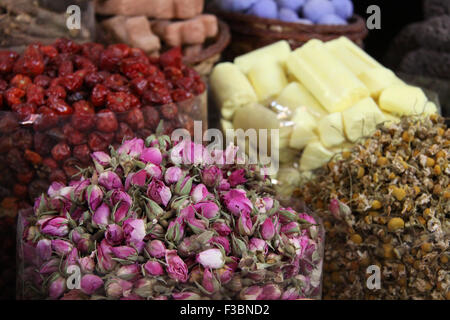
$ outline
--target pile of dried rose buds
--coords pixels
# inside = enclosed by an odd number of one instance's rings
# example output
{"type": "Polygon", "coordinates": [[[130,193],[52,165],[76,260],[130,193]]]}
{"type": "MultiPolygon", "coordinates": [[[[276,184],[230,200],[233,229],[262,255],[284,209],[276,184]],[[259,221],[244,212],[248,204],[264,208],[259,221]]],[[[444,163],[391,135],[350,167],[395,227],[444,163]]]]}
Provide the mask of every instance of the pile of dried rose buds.
{"type": "Polygon", "coordinates": [[[311,215],[283,207],[274,199],[269,178],[261,175],[259,167],[250,165],[228,164],[237,154],[237,148],[230,146],[225,150],[208,152],[206,148],[184,140],[173,144],[168,136],[154,136],[145,140],[137,139],[126,141],[116,150],[112,149],[110,155],[103,152],[93,152],[92,157],[96,166],[81,171],[82,179],[71,183],[67,186],[54,182],[45,194],[35,200],[34,209],[22,213],[19,227],[21,231],[20,260],[21,298],[78,299],[241,299],[246,300],[320,298],[323,256],[324,233],[321,224],[311,215]]]}

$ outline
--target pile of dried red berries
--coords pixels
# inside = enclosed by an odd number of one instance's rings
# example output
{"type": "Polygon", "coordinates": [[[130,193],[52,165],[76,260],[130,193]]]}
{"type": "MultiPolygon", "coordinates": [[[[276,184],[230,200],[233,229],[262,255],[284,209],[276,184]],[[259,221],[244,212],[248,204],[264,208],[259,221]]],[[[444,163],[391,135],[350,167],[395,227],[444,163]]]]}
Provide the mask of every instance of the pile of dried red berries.
{"type": "Polygon", "coordinates": [[[0,52],[0,199],[7,197],[31,200],[47,188],[49,181],[59,181],[64,183],[81,168],[89,164],[91,152],[108,150],[109,145],[118,146],[122,141],[136,136],[145,137],[153,133],[160,121],[164,119],[164,129],[166,134],[181,126],[192,132],[194,120],[203,118],[202,94],[206,88],[198,72],[182,64],[181,48],[175,48],[163,54],[159,58],[149,57],[141,50],[122,44],[117,44],[106,47],[96,43],[79,44],[66,39],[59,39],[52,46],[30,45],[22,55],[7,51],[0,52]]]}

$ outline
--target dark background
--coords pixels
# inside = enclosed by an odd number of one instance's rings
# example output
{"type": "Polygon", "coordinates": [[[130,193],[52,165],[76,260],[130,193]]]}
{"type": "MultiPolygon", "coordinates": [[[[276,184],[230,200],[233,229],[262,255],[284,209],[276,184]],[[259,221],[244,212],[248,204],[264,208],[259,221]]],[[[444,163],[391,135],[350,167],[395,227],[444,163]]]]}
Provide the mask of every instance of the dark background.
{"type": "Polygon", "coordinates": [[[353,0],[356,13],[367,19],[370,15],[365,12],[370,5],[378,5],[381,10],[381,30],[370,30],[369,34],[365,41],[365,49],[379,61],[383,61],[384,54],[386,53],[390,43],[403,27],[411,23],[424,20],[422,0],[353,0]]]}

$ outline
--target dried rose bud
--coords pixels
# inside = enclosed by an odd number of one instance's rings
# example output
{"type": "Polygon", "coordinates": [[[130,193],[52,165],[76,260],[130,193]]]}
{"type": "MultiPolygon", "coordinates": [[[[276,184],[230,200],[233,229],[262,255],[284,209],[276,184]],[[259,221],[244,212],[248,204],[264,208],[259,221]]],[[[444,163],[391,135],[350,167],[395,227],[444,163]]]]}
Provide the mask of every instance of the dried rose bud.
{"type": "Polygon", "coordinates": [[[132,244],[136,245],[141,242],[142,242],[144,238],[146,235],[145,224],[144,220],[140,219],[128,219],[124,221],[123,225],[123,229],[126,241],[128,245],[132,245],[132,244]]]}
{"type": "Polygon", "coordinates": [[[109,171],[105,171],[100,174],[98,180],[99,184],[104,187],[108,190],[121,189],[122,191],[123,187],[122,182],[120,178],[115,172],[109,171]]]}
{"type": "Polygon", "coordinates": [[[167,169],[164,176],[164,179],[167,184],[172,184],[178,182],[181,178],[183,174],[182,170],[178,167],[174,166],[167,169]]]}
{"type": "Polygon", "coordinates": [[[264,286],[263,289],[262,297],[259,297],[259,299],[268,300],[276,300],[280,299],[282,293],[279,287],[280,286],[278,286],[274,284],[268,284],[264,286]]]}
{"type": "Polygon", "coordinates": [[[113,254],[115,257],[120,259],[132,261],[136,261],[137,257],[137,254],[136,249],[133,248],[128,246],[120,246],[118,247],[111,247],[111,250],[113,254]]]}
{"type": "Polygon", "coordinates": [[[190,292],[184,291],[186,292],[174,293],[172,294],[172,298],[175,300],[200,300],[201,296],[196,293],[190,292]]]}
{"type": "Polygon", "coordinates": [[[93,211],[97,210],[97,209],[101,203],[103,198],[103,193],[101,189],[98,185],[90,185],[87,189],[86,197],[88,202],[89,208],[93,211]]]}
{"type": "Polygon", "coordinates": [[[229,226],[224,222],[215,222],[212,226],[213,229],[221,236],[228,236],[231,232],[231,230],[229,226]]]}
{"type": "Polygon", "coordinates": [[[228,210],[236,216],[238,216],[243,213],[249,214],[252,210],[253,206],[252,202],[248,199],[244,190],[240,189],[233,189],[225,193],[224,197],[223,197],[228,210]]]}
{"type": "Polygon", "coordinates": [[[145,170],[150,178],[157,179],[159,180],[162,179],[162,171],[160,167],[152,163],[148,163],[145,167],[145,170]]]}
{"type": "Polygon", "coordinates": [[[55,217],[53,218],[47,218],[42,221],[38,221],[38,225],[40,225],[40,229],[41,233],[51,236],[54,236],[63,237],[67,235],[69,231],[68,225],[68,221],[66,218],[60,217],[55,217]]]}
{"type": "Polygon", "coordinates": [[[260,232],[262,237],[266,240],[270,240],[275,236],[276,232],[274,224],[272,218],[267,218],[263,223],[260,228],[260,232]]]}
{"type": "Polygon", "coordinates": [[[238,185],[243,184],[248,181],[247,180],[245,177],[245,169],[240,169],[233,171],[228,178],[228,180],[230,184],[231,187],[235,187],[238,185]]]}
{"type": "Polygon", "coordinates": [[[201,252],[197,255],[196,260],[199,263],[205,268],[219,269],[223,267],[225,263],[225,259],[223,254],[221,250],[213,248],[214,249],[209,249],[201,252]]]}
{"type": "Polygon", "coordinates": [[[61,296],[62,296],[64,292],[66,289],[66,279],[61,276],[60,274],[56,273],[55,274],[49,281],[49,286],[48,293],[50,298],[53,299],[57,299],[61,296]]]}
{"type": "Polygon", "coordinates": [[[222,177],[222,172],[218,167],[214,166],[210,166],[202,171],[201,176],[202,181],[205,185],[209,187],[213,187],[217,185],[220,181],[222,177]]]}
{"type": "Polygon", "coordinates": [[[171,221],[167,229],[166,235],[166,239],[175,243],[179,242],[183,239],[184,235],[184,225],[181,221],[173,220],[175,221],[171,221]]]}
{"type": "Polygon", "coordinates": [[[226,254],[230,254],[231,250],[230,245],[230,243],[227,237],[223,236],[218,236],[211,238],[210,243],[220,245],[224,250],[226,254]]]}
{"type": "Polygon", "coordinates": [[[129,281],[133,281],[137,279],[137,277],[139,277],[141,270],[138,264],[133,264],[129,265],[124,265],[119,268],[116,272],[116,276],[120,278],[121,279],[129,281]]]}
{"type": "Polygon", "coordinates": [[[149,298],[154,294],[154,290],[153,289],[156,283],[156,279],[145,278],[141,278],[134,283],[134,286],[133,293],[140,297],[145,298],[149,298]]]}
{"type": "Polygon", "coordinates": [[[39,257],[44,261],[46,261],[50,259],[52,252],[51,244],[52,244],[51,240],[45,239],[39,240],[36,247],[39,257]]]}
{"type": "Polygon", "coordinates": [[[91,273],[94,271],[95,267],[95,262],[92,256],[87,256],[78,259],[78,263],[82,272],[85,273],[91,273]]]}
{"type": "Polygon", "coordinates": [[[166,207],[172,196],[172,194],[170,190],[162,181],[158,180],[152,180],[148,187],[147,194],[148,195],[150,199],[154,200],[157,204],[162,204],[166,207]]]}
{"type": "Polygon", "coordinates": [[[237,228],[240,234],[244,236],[248,236],[252,235],[253,231],[252,232],[253,226],[253,224],[249,213],[245,212],[242,212],[237,222],[237,228]]]}
{"type": "Polygon", "coordinates": [[[101,288],[103,287],[103,280],[99,277],[95,275],[91,274],[85,274],[81,279],[81,289],[85,294],[90,295],[94,294],[96,292],[101,288]]]}
{"type": "Polygon", "coordinates": [[[239,292],[241,291],[243,286],[241,277],[239,275],[235,274],[232,278],[226,285],[226,287],[230,290],[234,292],[239,292]]]}
{"type": "Polygon", "coordinates": [[[118,154],[124,155],[128,155],[133,158],[139,157],[142,153],[144,148],[144,142],[142,139],[134,138],[135,139],[125,141],[118,150],[117,149],[118,154]]]}
{"type": "Polygon", "coordinates": [[[132,177],[130,181],[131,185],[142,187],[146,185],[147,175],[148,177],[147,171],[143,169],[133,174],[132,173],[132,177]]]}
{"type": "Polygon", "coordinates": [[[202,284],[203,288],[207,290],[208,292],[213,293],[219,290],[220,288],[220,284],[218,280],[214,275],[210,268],[206,268],[203,274],[202,284]]]}
{"type": "Polygon", "coordinates": [[[128,295],[131,291],[133,285],[131,282],[117,278],[110,278],[106,283],[105,287],[106,295],[107,297],[115,299],[118,299],[124,295],[128,295]]]}
{"type": "Polygon", "coordinates": [[[52,249],[56,254],[60,256],[64,256],[68,254],[72,251],[73,247],[73,245],[69,242],[63,240],[57,239],[53,240],[51,240],[51,243],[52,249]]]}
{"type": "Polygon", "coordinates": [[[170,277],[175,280],[183,283],[187,282],[188,278],[188,270],[187,266],[183,260],[177,255],[176,250],[167,250],[165,254],[165,259],[167,266],[167,272],[169,276],[170,277]]]}
{"type": "Polygon", "coordinates": [[[80,252],[84,254],[87,254],[94,250],[94,243],[91,239],[90,235],[88,234],[83,234],[81,239],[80,240],[77,244],[77,247],[80,252]]]}
{"type": "Polygon", "coordinates": [[[113,270],[116,265],[116,263],[112,258],[112,248],[111,246],[107,244],[106,240],[102,240],[100,244],[97,247],[97,266],[100,272],[105,273],[107,273],[113,270]]]}
{"type": "Polygon", "coordinates": [[[150,148],[144,148],[140,156],[140,160],[146,163],[152,163],[158,166],[161,164],[162,160],[162,156],[161,152],[158,148],[152,147],[150,148]]]}
{"type": "Polygon", "coordinates": [[[148,262],[144,264],[144,269],[147,273],[148,275],[153,276],[159,276],[164,275],[164,270],[162,266],[159,262],[155,261],[148,261],[148,262]]]}
{"type": "Polygon", "coordinates": [[[159,240],[153,240],[146,244],[146,249],[150,256],[154,257],[155,258],[161,258],[165,256],[166,248],[163,242],[159,240]]]}
{"type": "Polygon", "coordinates": [[[111,224],[107,227],[105,234],[105,238],[109,244],[113,246],[121,244],[123,239],[124,239],[124,234],[123,230],[119,225],[111,224]]]}
{"type": "Polygon", "coordinates": [[[220,212],[220,209],[215,202],[202,202],[202,203],[198,203],[194,205],[195,210],[201,214],[203,216],[208,219],[212,219],[216,217],[217,217],[220,212]]]}
{"type": "Polygon", "coordinates": [[[240,299],[243,300],[258,300],[260,296],[261,296],[263,292],[263,288],[260,287],[256,285],[253,286],[249,287],[248,287],[241,290],[240,295],[240,299]]]}
{"type": "Polygon", "coordinates": [[[268,244],[264,240],[257,238],[251,238],[249,242],[249,250],[253,252],[260,252],[266,255],[268,251],[268,244]]]}
{"type": "Polygon", "coordinates": [[[109,206],[105,203],[102,203],[93,214],[92,220],[96,225],[101,226],[106,226],[109,224],[110,210],[109,206]]]}
{"type": "Polygon", "coordinates": [[[298,289],[291,287],[284,291],[281,297],[282,300],[296,300],[300,298],[301,297],[298,292],[298,289]]]}
{"type": "Polygon", "coordinates": [[[206,200],[207,198],[212,196],[204,184],[200,184],[192,188],[190,195],[192,200],[195,204],[202,201],[206,200]]]}
{"type": "Polygon", "coordinates": [[[107,154],[106,153],[101,151],[98,151],[91,154],[92,159],[98,163],[103,166],[106,166],[110,164],[111,162],[111,157],[107,154]]]}
{"type": "Polygon", "coordinates": [[[287,224],[286,224],[281,227],[281,232],[288,235],[291,234],[296,234],[300,233],[301,229],[300,230],[300,225],[296,222],[291,222],[287,224]]]}

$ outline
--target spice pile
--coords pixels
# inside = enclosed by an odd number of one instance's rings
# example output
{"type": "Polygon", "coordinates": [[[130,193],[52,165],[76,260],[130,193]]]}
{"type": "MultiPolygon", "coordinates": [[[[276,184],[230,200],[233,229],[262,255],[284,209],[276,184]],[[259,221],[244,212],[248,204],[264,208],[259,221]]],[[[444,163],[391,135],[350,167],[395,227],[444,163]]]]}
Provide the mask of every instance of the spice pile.
{"type": "Polygon", "coordinates": [[[353,148],[352,152],[344,152],[341,160],[333,161],[319,171],[316,177],[305,185],[299,193],[323,217],[327,235],[324,266],[324,299],[450,299],[449,243],[450,239],[450,130],[445,126],[442,118],[434,115],[421,121],[408,117],[402,119],[401,123],[379,128],[372,137],[364,143],[353,148]],[[381,289],[369,290],[366,285],[366,278],[373,274],[365,272],[370,265],[379,265],[381,272],[381,289]]]}
{"type": "Polygon", "coordinates": [[[272,197],[270,179],[261,175],[258,167],[238,165],[213,165],[236,157],[237,149],[233,146],[210,154],[203,146],[184,141],[172,146],[169,137],[163,136],[156,139],[154,135],[146,140],[136,139],[125,141],[117,151],[112,150],[111,155],[101,152],[93,152],[95,168],[84,170],[84,179],[65,185],[55,182],[50,187],[47,193],[36,199],[33,210],[28,210],[28,218],[22,220],[23,235],[19,256],[23,264],[20,273],[24,298],[79,299],[279,299],[320,298],[323,255],[323,229],[311,215],[284,208],[272,197]],[[68,266],[78,266],[81,270],[81,289],[67,289],[68,266]],[[200,160],[204,165],[195,165],[200,160]]]}

